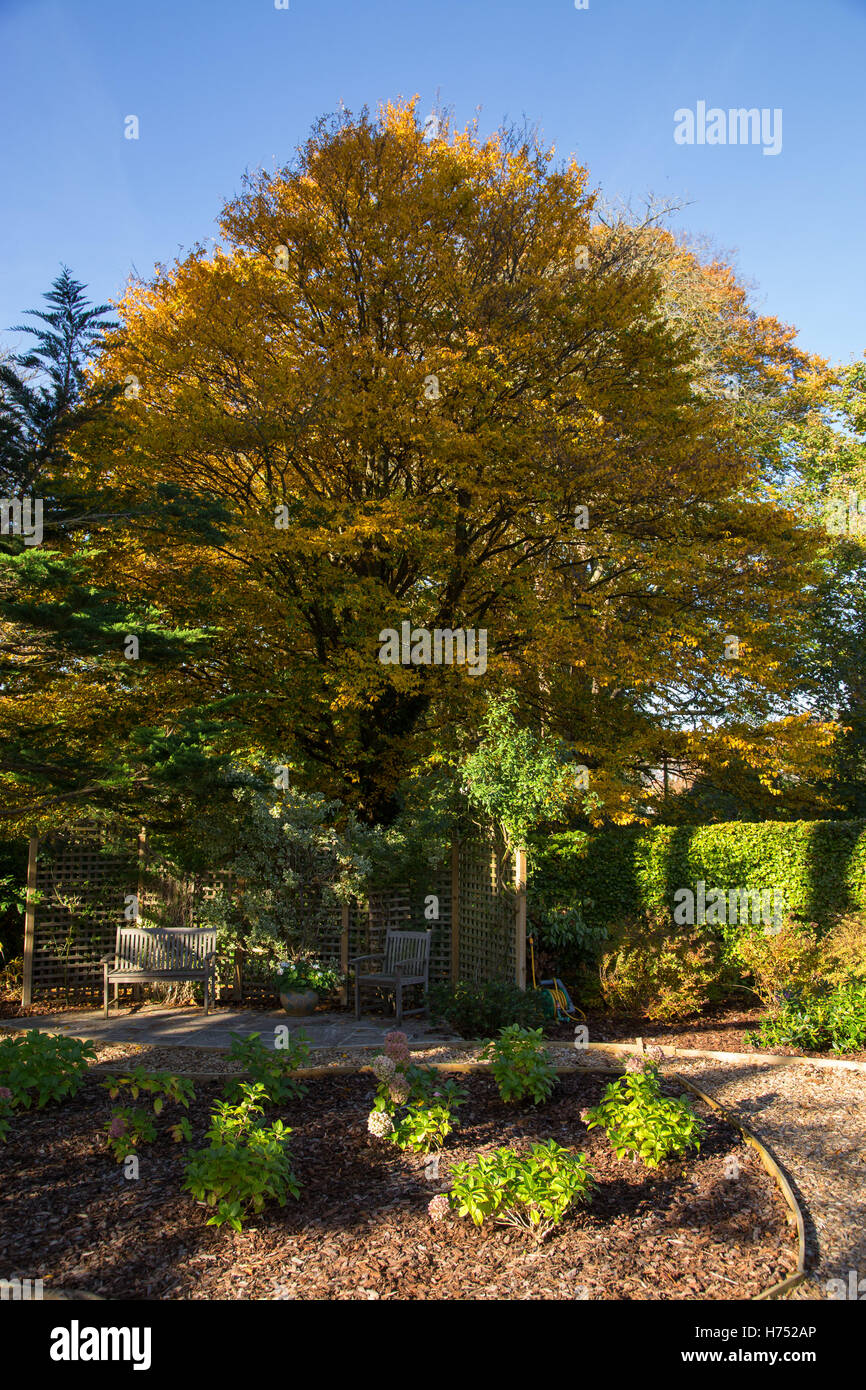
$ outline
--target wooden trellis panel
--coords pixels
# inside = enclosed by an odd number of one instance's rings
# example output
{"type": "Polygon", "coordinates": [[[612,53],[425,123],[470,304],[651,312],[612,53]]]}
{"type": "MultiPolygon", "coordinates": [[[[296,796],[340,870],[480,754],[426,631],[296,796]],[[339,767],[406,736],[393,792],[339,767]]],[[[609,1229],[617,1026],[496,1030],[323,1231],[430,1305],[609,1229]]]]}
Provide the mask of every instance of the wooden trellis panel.
{"type": "MultiPolygon", "coordinates": [[[[371,892],[367,901],[344,908],[327,901],[321,884],[313,884],[299,895],[306,926],[312,926],[322,959],[342,968],[351,957],[383,950],[387,929],[432,930],[430,980],[514,980],[524,986],[525,856],[508,856],[501,844],[478,837],[452,847],[451,859],[434,870],[422,871],[411,885],[390,886],[371,892]]],[[[97,829],[84,827],[72,835],[36,846],[32,841],[29,881],[31,900],[27,910],[23,1001],[29,1003],[35,993],[83,1001],[101,998],[101,956],[114,948],[117,926],[124,921],[130,896],[136,894],[140,921],[191,927],[201,925],[200,905],[231,885],[231,875],[216,872],[181,881],[147,858],[144,841],[127,853],[106,854],[101,848],[97,829]]],[[[221,995],[257,1002],[271,995],[270,968],[262,956],[229,950],[217,960],[221,995]]]]}
{"type": "Polygon", "coordinates": [[[458,979],[476,983],[499,980],[520,983],[524,965],[523,953],[519,946],[522,896],[518,884],[519,866],[500,842],[480,838],[465,840],[459,847],[457,861],[458,932],[454,950],[458,979]]]}
{"type": "Polygon", "coordinates": [[[137,893],[138,865],[136,853],[106,850],[96,827],[81,826],[47,843],[31,840],[28,879],[28,908],[25,926],[25,963],[22,1002],[29,1005],[36,994],[73,1001],[99,1000],[101,996],[101,957],[114,948],[117,925],[124,921],[129,897],[137,893]]]}

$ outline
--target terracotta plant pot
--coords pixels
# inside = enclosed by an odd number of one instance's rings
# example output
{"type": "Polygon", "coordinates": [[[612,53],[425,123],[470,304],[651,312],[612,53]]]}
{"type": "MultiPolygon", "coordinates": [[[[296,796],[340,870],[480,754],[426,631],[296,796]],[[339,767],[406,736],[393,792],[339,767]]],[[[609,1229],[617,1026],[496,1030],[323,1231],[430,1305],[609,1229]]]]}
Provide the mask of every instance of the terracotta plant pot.
{"type": "Polygon", "coordinates": [[[305,1016],[313,1013],[318,1003],[319,999],[317,992],[313,990],[283,992],[279,996],[281,1005],[290,1016],[305,1016]]]}

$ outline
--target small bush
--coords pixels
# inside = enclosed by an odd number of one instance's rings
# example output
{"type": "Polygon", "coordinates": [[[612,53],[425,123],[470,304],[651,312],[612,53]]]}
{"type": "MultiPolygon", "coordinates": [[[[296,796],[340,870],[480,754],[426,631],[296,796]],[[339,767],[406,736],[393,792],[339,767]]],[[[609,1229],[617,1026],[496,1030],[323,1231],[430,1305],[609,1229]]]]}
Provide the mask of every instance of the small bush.
{"type": "Polygon", "coordinates": [[[104,1126],[108,1146],[118,1163],[123,1162],[127,1156],[133,1153],[140,1144],[153,1142],[157,1136],[156,1128],[150,1115],[147,1111],[130,1107],[117,1107],[112,1112],[111,1120],[104,1126]]]}
{"type": "Polygon", "coordinates": [[[466,1038],[493,1038],[503,1027],[513,1024],[529,1027],[544,1025],[546,1015],[541,995],[533,991],[526,992],[506,982],[486,982],[478,984],[460,982],[455,986],[440,984],[431,987],[429,999],[431,1014],[443,1017],[460,1036],[466,1038]]]}
{"type": "Polygon", "coordinates": [[[819,993],[793,992],[770,1018],[764,1020],[759,1031],[750,1035],[752,1041],[761,1046],[770,1047],[784,1045],[811,1051],[853,1052],[866,1048],[866,982],[852,981],[835,989],[819,993]]]}
{"type": "Polygon", "coordinates": [[[36,1108],[74,1096],[83,1084],[89,1063],[95,1059],[95,1044],[30,1030],[23,1037],[10,1037],[0,1040],[0,1086],[11,1092],[11,1107],[28,1109],[35,1104],[36,1108]]]}
{"type": "Polygon", "coordinates": [[[489,1061],[502,1099],[507,1103],[531,1098],[536,1105],[548,1098],[556,1083],[556,1073],[544,1044],[541,1029],[527,1030],[515,1024],[502,1030],[499,1038],[488,1043],[481,1056],[489,1061]]]}
{"type": "Polygon", "coordinates": [[[721,972],[719,948],[706,928],[674,925],[663,911],[623,922],[612,930],[608,947],[601,956],[599,975],[604,1000],[608,1007],[642,1015],[654,1020],[667,1021],[697,1013],[708,1004],[710,988],[719,981],[721,972]]]}
{"type": "Polygon", "coordinates": [[[648,1063],[642,1070],[630,1072],[608,1086],[599,1105],[587,1111],[585,1117],[588,1128],[603,1127],[618,1159],[631,1155],[635,1160],[640,1158],[647,1167],[657,1167],[662,1160],[683,1155],[691,1148],[699,1149],[706,1125],[694,1112],[686,1094],[675,1100],[662,1096],[657,1068],[648,1063]]]}
{"type": "Polygon", "coordinates": [[[159,1115],[167,1102],[179,1104],[188,1109],[190,1101],[195,1099],[194,1085],[190,1079],[163,1072],[148,1072],[144,1067],[137,1067],[122,1075],[107,1077],[102,1084],[113,1100],[123,1093],[128,1093],[134,1101],[141,1094],[152,1097],[154,1114],[159,1115]]]}
{"type": "Polygon", "coordinates": [[[822,942],[822,966],[827,981],[833,985],[841,985],[860,981],[866,983],[866,914],[847,914],[838,919],[822,942]]]}
{"type": "Polygon", "coordinates": [[[477,1227],[489,1217],[502,1224],[514,1226],[528,1233],[539,1243],[559,1224],[570,1207],[577,1203],[590,1200],[594,1179],[584,1154],[575,1154],[550,1141],[533,1145],[527,1155],[505,1148],[479,1156],[474,1163],[454,1164],[452,1171],[452,1185],[448,1201],[461,1217],[468,1215],[477,1227]]]}
{"type": "Polygon", "coordinates": [[[258,1214],[269,1200],[285,1206],[289,1193],[297,1198],[300,1192],[288,1151],[288,1140],[291,1130],[279,1121],[265,1128],[259,1118],[263,1113],[262,1101],[269,1099],[261,1083],[241,1086],[239,1103],[233,1106],[227,1100],[214,1106],[208,1146],[189,1155],[183,1187],[197,1200],[215,1209],[206,1224],[220,1227],[226,1222],[239,1232],[250,1212],[258,1214]]]}
{"type": "MultiPolygon", "coordinates": [[[[306,1037],[289,1034],[287,1047],[270,1050],[261,1041],[260,1035],[256,1033],[244,1038],[233,1034],[229,1055],[231,1059],[240,1062],[255,1083],[263,1087],[262,1098],[276,1105],[303,1096],[309,1087],[292,1074],[297,1068],[306,1064],[310,1056],[310,1047],[306,1037]]],[[[224,1095],[230,1099],[235,1099],[243,1092],[243,1083],[236,1077],[225,1082],[224,1095]]]]}
{"type": "Polygon", "coordinates": [[[465,1093],[452,1080],[443,1078],[432,1068],[411,1064],[400,1046],[392,1043],[388,1053],[374,1059],[372,1069],[379,1083],[371,1112],[368,1117],[368,1131],[376,1137],[388,1139],[399,1147],[423,1154],[442,1147],[446,1138],[459,1125],[455,1112],[465,1100],[465,1093]]]}
{"type": "Polygon", "coordinates": [[[809,989],[821,980],[823,949],[819,932],[815,925],[786,920],[775,933],[758,926],[737,936],[735,948],[736,957],[749,972],[754,981],[755,991],[765,1004],[781,1003],[786,991],[809,989]]]}

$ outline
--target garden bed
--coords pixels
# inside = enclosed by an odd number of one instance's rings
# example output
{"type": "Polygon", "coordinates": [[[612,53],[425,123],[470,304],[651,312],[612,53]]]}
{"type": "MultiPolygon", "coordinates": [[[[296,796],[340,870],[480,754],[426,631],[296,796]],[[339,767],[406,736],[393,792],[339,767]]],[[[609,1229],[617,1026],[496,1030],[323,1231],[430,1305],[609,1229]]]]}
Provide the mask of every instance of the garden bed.
{"type": "MultiPolygon", "coordinates": [[[[42,1277],[48,1286],[78,1289],[112,1299],[735,1299],[755,1296],[796,1270],[796,1235],[777,1187],[738,1132],[698,1102],[708,1130],[701,1154],[653,1169],[615,1159],[601,1130],[586,1131],[578,1112],[598,1101],[609,1078],[583,1073],[566,1074],[543,1107],[504,1107],[491,1076],[460,1077],[470,1096],[441,1158],[439,1181],[427,1176],[429,1161],[369,1137],[365,1123],[374,1082],[368,1074],[317,1077],[304,1098],[268,1111],[294,1128],[290,1148],[302,1195],[251,1220],[241,1233],[206,1226],[204,1210],[182,1191],[183,1148],[162,1137],[142,1150],[139,1180],[127,1180],[106,1149],[102,1132],[113,1104],[92,1073],[80,1093],[60,1108],[18,1113],[4,1147],[0,1263],[6,1277],[42,1277]],[[453,1215],[434,1226],[426,1209],[432,1195],[447,1190],[449,1165],[495,1147],[550,1139],[587,1152],[599,1186],[591,1205],[570,1215],[539,1249],[518,1232],[486,1223],[480,1230],[453,1215]],[[729,1155],[737,1157],[739,1177],[727,1177],[729,1155]]],[[[202,1083],[189,1112],[197,1143],[220,1088],[202,1083]]]]}

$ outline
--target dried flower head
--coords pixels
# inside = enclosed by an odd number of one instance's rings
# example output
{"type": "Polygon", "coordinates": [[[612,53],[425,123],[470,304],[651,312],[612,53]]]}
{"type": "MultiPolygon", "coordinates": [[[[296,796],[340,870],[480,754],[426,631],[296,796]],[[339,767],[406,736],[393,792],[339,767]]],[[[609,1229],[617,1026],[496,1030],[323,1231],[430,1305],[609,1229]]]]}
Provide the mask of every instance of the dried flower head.
{"type": "Polygon", "coordinates": [[[127,1127],[127,1123],[125,1119],[119,1116],[114,1116],[111,1121],[109,1129],[109,1134],[112,1139],[116,1139],[121,1137],[125,1134],[127,1127]]]}
{"type": "Polygon", "coordinates": [[[629,1054],[626,1060],[625,1067],[626,1072],[641,1072],[644,1068],[644,1061],[639,1055],[629,1054]]]}
{"type": "Polygon", "coordinates": [[[447,1216],[450,1210],[450,1205],[447,1197],[441,1193],[432,1198],[428,1205],[428,1212],[432,1221],[438,1223],[444,1220],[447,1216]]]}
{"type": "Polygon", "coordinates": [[[385,1035],[384,1044],[385,1053],[395,1061],[409,1061],[409,1048],[407,1035],[401,1031],[394,1030],[385,1035]]]}
{"type": "Polygon", "coordinates": [[[5,1086],[0,1086],[0,1100],[12,1100],[12,1093],[11,1089],[5,1086]]]}
{"type": "Polygon", "coordinates": [[[381,1082],[388,1082],[396,1075],[396,1065],[392,1057],[384,1055],[379,1055],[371,1062],[371,1068],[377,1079],[381,1082]]]}
{"type": "Polygon", "coordinates": [[[392,1101],[399,1105],[406,1104],[410,1096],[410,1088],[408,1082],[402,1077],[398,1076],[392,1082],[389,1088],[389,1094],[392,1101]]]}
{"type": "Polygon", "coordinates": [[[374,1136],[378,1138],[385,1138],[393,1133],[393,1124],[390,1117],[386,1112],[373,1110],[369,1113],[367,1124],[368,1131],[374,1136]]]}

